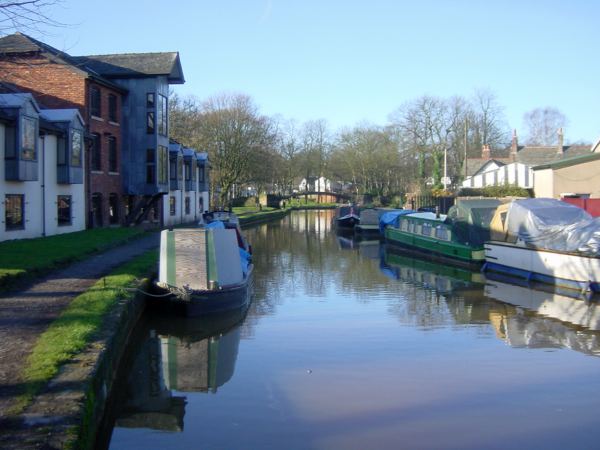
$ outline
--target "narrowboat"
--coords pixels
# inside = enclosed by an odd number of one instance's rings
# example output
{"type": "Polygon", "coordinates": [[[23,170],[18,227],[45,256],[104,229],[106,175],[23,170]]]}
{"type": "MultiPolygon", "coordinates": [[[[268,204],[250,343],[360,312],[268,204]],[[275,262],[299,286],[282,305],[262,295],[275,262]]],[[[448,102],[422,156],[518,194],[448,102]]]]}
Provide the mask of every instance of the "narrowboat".
{"type": "Polygon", "coordinates": [[[353,229],[355,225],[360,222],[360,211],[358,207],[354,205],[348,206],[342,206],[337,208],[335,213],[334,224],[338,229],[353,229]]]}
{"type": "Polygon", "coordinates": [[[360,210],[359,221],[354,228],[355,233],[362,236],[368,236],[379,235],[379,221],[381,214],[380,210],[373,208],[366,208],[360,210]]]}
{"type": "Polygon", "coordinates": [[[196,228],[165,230],[161,232],[159,276],[157,286],[172,295],[166,297],[169,301],[177,303],[184,307],[186,315],[191,317],[214,313],[219,313],[245,307],[251,301],[253,266],[249,247],[242,235],[239,227],[233,219],[226,222],[214,220],[203,226],[196,228]]]}
{"type": "Polygon", "coordinates": [[[595,219],[583,209],[559,200],[547,198],[518,199],[497,209],[492,222],[491,239],[485,243],[485,263],[484,270],[506,274],[530,281],[535,281],[577,290],[583,293],[600,293],[600,219],[595,219]]]}
{"type": "Polygon", "coordinates": [[[449,260],[456,264],[471,266],[484,264],[485,257],[483,244],[489,237],[489,227],[490,221],[496,209],[502,202],[497,199],[466,199],[457,202],[450,210],[447,215],[430,212],[406,212],[397,216],[393,222],[383,224],[384,235],[387,243],[404,247],[416,252],[432,255],[441,260],[449,260]]]}

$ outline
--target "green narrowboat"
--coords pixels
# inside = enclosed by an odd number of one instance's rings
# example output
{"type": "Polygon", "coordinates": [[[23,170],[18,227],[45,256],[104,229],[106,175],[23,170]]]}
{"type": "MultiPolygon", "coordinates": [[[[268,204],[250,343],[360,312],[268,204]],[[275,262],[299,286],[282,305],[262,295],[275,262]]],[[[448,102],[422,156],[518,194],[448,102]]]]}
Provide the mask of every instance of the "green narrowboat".
{"type": "Polygon", "coordinates": [[[484,242],[489,239],[489,225],[496,209],[502,202],[497,199],[470,199],[460,201],[450,209],[448,215],[438,214],[430,212],[419,212],[403,215],[398,217],[397,225],[387,225],[385,229],[385,238],[388,243],[402,246],[423,253],[433,255],[441,259],[448,259],[456,263],[468,265],[481,265],[485,260],[484,242]]]}

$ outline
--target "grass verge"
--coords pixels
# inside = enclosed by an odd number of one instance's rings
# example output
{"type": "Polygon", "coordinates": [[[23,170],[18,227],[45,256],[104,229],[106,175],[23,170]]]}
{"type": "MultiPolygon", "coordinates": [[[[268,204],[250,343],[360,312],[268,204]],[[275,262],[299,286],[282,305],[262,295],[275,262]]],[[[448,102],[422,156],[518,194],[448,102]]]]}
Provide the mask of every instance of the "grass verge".
{"type": "Polygon", "coordinates": [[[24,391],[19,397],[17,402],[10,413],[15,415],[21,413],[31,402],[34,397],[58,372],[61,365],[68,361],[76,354],[84,349],[101,327],[105,316],[119,300],[134,297],[135,291],[125,289],[135,287],[141,278],[145,278],[155,268],[158,255],[158,251],[152,250],[130,261],[99,281],[90,289],[74,299],[71,303],[40,337],[36,343],[23,371],[24,391]]]}
{"type": "Polygon", "coordinates": [[[142,235],[144,231],[137,228],[102,228],[40,238],[0,242],[0,288],[6,288],[23,278],[40,275],[65,264],[79,259],[96,251],[115,246],[142,235]]]}

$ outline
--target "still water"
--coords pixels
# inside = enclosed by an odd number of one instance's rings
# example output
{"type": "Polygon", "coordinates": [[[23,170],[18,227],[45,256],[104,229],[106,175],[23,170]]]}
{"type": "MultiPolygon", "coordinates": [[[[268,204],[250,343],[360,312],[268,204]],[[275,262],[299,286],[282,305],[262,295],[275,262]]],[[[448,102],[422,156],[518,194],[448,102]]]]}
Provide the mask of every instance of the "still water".
{"type": "Polygon", "coordinates": [[[534,290],[496,280],[486,280],[479,274],[410,257],[402,252],[391,252],[379,243],[339,237],[330,229],[331,211],[298,212],[278,222],[260,226],[246,232],[255,252],[255,296],[247,314],[217,317],[214,321],[184,320],[161,313],[147,314],[132,339],[130,361],[124,365],[123,383],[114,400],[112,430],[106,433],[110,449],[416,449],[599,448],[600,374],[600,308],[554,293],[534,290]]]}

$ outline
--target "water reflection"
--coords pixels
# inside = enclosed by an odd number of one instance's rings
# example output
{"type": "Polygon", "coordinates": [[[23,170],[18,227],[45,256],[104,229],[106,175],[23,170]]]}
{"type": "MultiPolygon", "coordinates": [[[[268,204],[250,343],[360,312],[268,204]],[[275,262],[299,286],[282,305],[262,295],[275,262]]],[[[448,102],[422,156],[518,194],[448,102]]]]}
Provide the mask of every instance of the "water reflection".
{"type": "Polygon", "coordinates": [[[504,307],[499,307],[490,313],[490,320],[496,331],[497,336],[513,347],[542,348],[565,348],[591,355],[600,355],[600,336],[597,332],[600,328],[600,309],[597,305],[572,296],[564,295],[568,292],[555,292],[525,287],[496,280],[487,280],[485,290],[487,297],[499,300],[504,303],[504,307]]]}
{"type": "Polygon", "coordinates": [[[239,322],[243,319],[245,311],[237,311],[212,317],[208,320],[204,318],[187,318],[170,317],[166,322],[164,316],[157,314],[148,317],[136,345],[137,349],[124,389],[123,401],[120,405],[115,422],[116,426],[127,428],[147,428],[165,431],[183,431],[186,397],[181,393],[202,392],[216,393],[218,389],[231,379],[234,373],[240,339],[240,331],[239,322]]]}
{"type": "Polygon", "coordinates": [[[600,307],[593,303],[585,301],[574,295],[569,296],[569,290],[557,291],[540,290],[545,286],[520,286],[513,280],[499,276],[494,279],[487,279],[478,272],[441,264],[434,261],[406,255],[396,248],[385,248],[381,262],[381,270],[387,276],[409,285],[419,286],[430,291],[435,295],[424,301],[420,308],[403,309],[401,313],[408,316],[419,316],[422,327],[430,327],[447,323],[446,311],[450,314],[454,323],[474,325],[491,324],[497,338],[516,348],[539,348],[543,349],[564,348],[591,355],[600,355],[600,307]]]}
{"type": "Polygon", "coordinates": [[[184,325],[166,316],[147,326],[135,354],[136,366],[127,371],[132,398],[118,397],[117,402],[123,405],[110,447],[149,449],[175,448],[246,449],[262,448],[296,450],[314,449],[481,448],[593,448],[600,437],[594,418],[600,403],[592,393],[600,390],[599,359],[587,355],[597,355],[598,320],[594,308],[555,297],[533,301],[540,294],[484,280],[480,273],[413,257],[400,251],[394,252],[376,242],[354,241],[344,249],[330,226],[333,211],[298,212],[278,222],[262,225],[246,231],[255,251],[255,297],[241,326],[210,333],[209,326],[184,325]],[[133,425],[155,428],[126,428],[133,425]]]}

